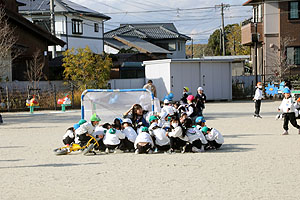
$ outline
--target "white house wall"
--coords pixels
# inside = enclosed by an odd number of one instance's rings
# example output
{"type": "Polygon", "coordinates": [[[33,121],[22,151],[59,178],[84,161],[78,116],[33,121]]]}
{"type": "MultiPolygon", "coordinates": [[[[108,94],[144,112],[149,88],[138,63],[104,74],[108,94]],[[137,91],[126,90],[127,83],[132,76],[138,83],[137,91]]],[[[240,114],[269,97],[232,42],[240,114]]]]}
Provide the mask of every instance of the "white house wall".
{"type": "Polygon", "coordinates": [[[108,54],[118,54],[119,50],[110,46],[105,44],[104,47],[104,52],[108,54]]]}
{"type": "Polygon", "coordinates": [[[187,86],[190,90],[189,92],[194,95],[196,95],[197,88],[200,86],[200,74],[199,63],[197,62],[172,62],[171,65],[171,82],[172,86],[171,89],[174,95],[174,99],[179,100],[182,96],[183,88],[187,86]]]}
{"type": "Polygon", "coordinates": [[[164,96],[170,92],[171,92],[171,86],[170,67],[170,60],[165,60],[165,61],[148,64],[147,63],[145,67],[145,71],[146,83],[148,80],[152,80],[157,89],[157,96],[160,100],[164,98],[164,96]]]}

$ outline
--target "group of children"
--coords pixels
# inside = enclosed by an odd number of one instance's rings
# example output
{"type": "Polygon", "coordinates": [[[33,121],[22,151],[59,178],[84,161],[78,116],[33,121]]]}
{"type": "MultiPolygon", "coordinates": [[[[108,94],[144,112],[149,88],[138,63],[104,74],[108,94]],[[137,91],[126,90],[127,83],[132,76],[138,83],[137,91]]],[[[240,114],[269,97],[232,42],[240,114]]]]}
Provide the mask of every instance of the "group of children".
{"type": "Polygon", "coordinates": [[[98,124],[102,120],[94,113],[88,122],[85,120],[81,120],[72,127],[67,130],[63,138],[64,144],[69,145],[76,143],[82,146],[86,144],[90,139],[90,135],[96,138],[100,144],[98,150],[108,153],[116,152],[120,151],[125,152],[134,152],[137,154],[148,153],[148,154],[160,152],[173,153],[177,151],[182,153],[187,152],[203,152],[212,149],[219,149],[224,142],[222,134],[214,128],[207,128],[205,119],[202,115],[202,111],[204,107],[205,99],[200,96],[203,96],[203,88],[198,88],[199,95],[201,99],[195,100],[194,96],[184,94],[189,91],[185,87],[183,95],[187,96],[184,102],[182,98],[180,103],[171,104],[168,100],[164,100],[164,104],[160,113],[155,114],[151,112],[144,111],[141,105],[135,104],[126,112],[123,115],[123,119],[119,118],[115,118],[113,123],[98,124]],[[196,103],[201,104],[201,107],[196,103]],[[201,108],[200,112],[198,108],[201,108]]]}

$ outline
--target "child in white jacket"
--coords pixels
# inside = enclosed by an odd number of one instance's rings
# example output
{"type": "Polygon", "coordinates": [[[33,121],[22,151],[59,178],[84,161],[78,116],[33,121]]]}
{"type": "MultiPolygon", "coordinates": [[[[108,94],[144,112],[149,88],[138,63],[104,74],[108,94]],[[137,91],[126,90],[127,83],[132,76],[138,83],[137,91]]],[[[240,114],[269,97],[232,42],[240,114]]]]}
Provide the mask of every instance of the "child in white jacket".
{"type": "Polygon", "coordinates": [[[192,151],[193,152],[204,152],[204,149],[205,147],[208,143],[205,137],[201,131],[200,131],[195,127],[193,127],[193,124],[192,119],[188,118],[187,118],[184,123],[184,125],[187,130],[186,129],[186,134],[189,140],[189,142],[190,144],[188,149],[192,151]]]}
{"type": "Polygon", "coordinates": [[[150,135],[147,127],[143,127],[141,131],[141,133],[139,133],[135,141],[135,143],[134,145],[136,150],[135,153],[136,154],[148,153],[149,154],[153,153],[153,149],[154,145],[153,141],[150,135]]]}
{"type": "Polygon", "coordinates": [[[66,132],[63,137],[63,143],[68,146],[72,144],[73,142],[74,144],[75,136],[75,130],[79,128],[79,124],[75,124],[74,126],[67,129],[66,132]]]}
{"type": "Polygon", "coordinates": [[[283,90],[284,98],[281,104],[278,109],[278,111],[283,111],[284,122],[283,127],[284,130],[283,135],[288,135],[288,123],[290,122],[294,127],[298,129],[298,134],[300,134],[300,127],[297,123],[295,115],[295,108],[294,103],[292,99],[290,89],[286,88],[283,90]]]}
{"type": "Polygon", "coordinates": [[[153,115],[153,116],[150,117],[149,120],[150,123],[149,132],[152,137],[154,142],[157,149],[157,151],[161,151],[165,152],[170,149],[170,142],[169,138],[168,138],[165,130],[158,125],[158,117],[153,115]]]}
{"type": "Polygon", "coordinates": [[[208,143],[207,149],[219,149],[222,145],[224,143],[224,139],[221,133],[217,130],[213,128],[209,128],[205,126],[201,130],[202,132],[205,136],[208,143]]]}
{"type": "Polygon", "coordinates": [[[134,150],[134,145],[137,135],[136,131],[134,130],[132,126],[132,122],[131,119],[127,118],[123,120],[122,125],[123,130],[122,131],[125,135],[125,139],[123,140],[121,146],[120,144],[120,149],[124,151],[129,151],[134,150]]]}
{"type": "Polygon", "coordinates": [[[177,149],[184,153],[187,145],[188,139],[188,138],[185,134],[185,132],[178,118],[174,116],[171,120],[171,129],[168,133],[167,131],[167,136],[169,137],[170,141],[170,148],[169,153],[174,153],[177,149]]]}
{"type": "Polygon", "coordinates": [[[121,131],[114,128],[110,128],[106,133],[103,139],[103,142],[106,147],[106,148],[105,152],[107,153],[116,152],[114,151],[119,145],[121,140],[125,138],[125,134],[121,132],[121,131]]]}

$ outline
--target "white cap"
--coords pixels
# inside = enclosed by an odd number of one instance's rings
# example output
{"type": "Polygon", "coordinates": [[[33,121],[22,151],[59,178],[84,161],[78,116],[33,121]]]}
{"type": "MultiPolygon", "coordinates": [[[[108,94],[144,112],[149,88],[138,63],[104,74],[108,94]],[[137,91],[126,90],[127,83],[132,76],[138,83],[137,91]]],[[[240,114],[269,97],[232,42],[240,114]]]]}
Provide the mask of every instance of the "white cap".
{"type": "Polygon", "coordinates": [[[128,118],[125,118],[122,123],[123,124],[124,123],[128,123],[132,124],[132,120],[128,118]]]}
{"type": "Polygon", "coordinates": [[[198,87],[197,91],[198,90],[199,91],[203,91],[203,88],[202,87],[198,87]]]}
{"type": "Polygon", "coordinates": [[[164,102],[164,104],[166,104],[170,103],[168,99],[165,99],[164,102]]]}

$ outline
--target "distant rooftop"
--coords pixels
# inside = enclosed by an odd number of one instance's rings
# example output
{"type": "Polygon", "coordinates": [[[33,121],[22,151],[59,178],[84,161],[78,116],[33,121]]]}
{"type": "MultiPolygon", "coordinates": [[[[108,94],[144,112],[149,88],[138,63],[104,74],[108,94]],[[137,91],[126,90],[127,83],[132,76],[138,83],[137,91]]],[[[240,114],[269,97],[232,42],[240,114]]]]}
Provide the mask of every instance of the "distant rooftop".
{"type": "MultiPolygon", "coordinates": [[[[65,11],[71,13],[78,13],[84,15],[93,17],[97,17],[105,19],[110,19],[110,17],[98,12],[80,5],[68,0],[55,0],[56,4],[58,3],[59,4],[64,7],[65,11]]],[[[26,5],[24,6],[20,6],[19,9],[20,12],[27,12],[25,11],[37,13],[41,12],[50,11],[49,0],[19,0],[17,1],[26,5]]]]}

